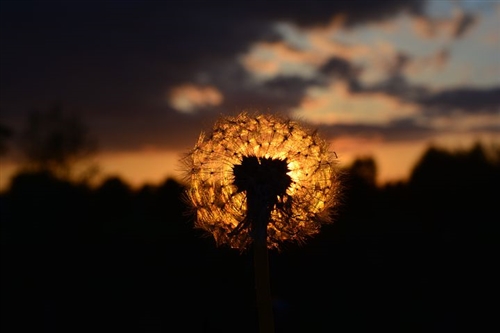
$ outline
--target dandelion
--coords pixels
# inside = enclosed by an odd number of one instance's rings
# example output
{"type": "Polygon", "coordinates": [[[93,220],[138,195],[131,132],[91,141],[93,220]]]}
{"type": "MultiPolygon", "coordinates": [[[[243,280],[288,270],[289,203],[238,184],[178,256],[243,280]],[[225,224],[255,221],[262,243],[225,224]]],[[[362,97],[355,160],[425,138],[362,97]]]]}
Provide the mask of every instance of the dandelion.
{"type": "Polygon", "coordinates": [[[336,157],[329,149],[327,142],[320,137],[317,132],[293,120],[275,115],[242,113],[236,116],[226,116],[219,119],[210,133],[202,133],[193,149],[189,152],[184,160],[188,171],[188,180],[187,199],[196,214],[195,226],[212,234],[218,246],[226,244],[233,248],[245,250],[251,245],[258,233],[265,232],[267,248],[272,249],[279,249],[281,243],[288,241],[302,243],[308,238],[318,233],[322,224],[331,222],[331,211],[336,205],[340,191],[339,174],[337,170],[336,157]],[[259,227],[257,223],[264,224],[259,227]]]}
{"type": "Polygon", "coordinates": [[[255,284],[260,332],[273,333],[274,327],[269,276],[268,249],[279,249],[280,244],[287,241],[303,242],[308,238],[318,233],[322,224],[331,222],[331,209],[336,205],[340,190],[336,161],[326,142],[316,132],[290,119],[275,115],[242,113],[236,116],[226,116],[219,119],[209,134],[202,133],[195,146],[184,159],[188,172],[187,200],[196,214],[195,226],[212,234],[218,246],[225,244],[243,251],[253,244],[255,284]]]}

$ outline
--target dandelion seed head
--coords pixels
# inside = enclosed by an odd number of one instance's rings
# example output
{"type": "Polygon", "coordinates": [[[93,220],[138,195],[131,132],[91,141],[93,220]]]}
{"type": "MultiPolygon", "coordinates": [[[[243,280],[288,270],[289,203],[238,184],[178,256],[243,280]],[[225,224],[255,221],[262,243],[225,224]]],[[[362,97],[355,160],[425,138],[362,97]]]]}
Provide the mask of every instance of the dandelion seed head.
{"type": "Polygon", "coordinates": [[[326,142],[314,131],[291,119],[270,114],[254,114],[242,113],[236,116],[224,116],[217,121],[210,133],[202,133],[194,147],[185,157],[188,182],[186,193],[187,201],[196,213],[195,227],[211,233],[219,246],[225,244],[244,251],[252,242],[251,229],[244,226],[248,213],[249,186],[253,186],[274,197],[270,203],[267,230],[267,247],[278,249],[281,243],[288,241],[303,243],[307,238],[318,233],[322,224],[331,222],[331,211],[337,204],[340,191],[340,184],[336,158],[326,142]],[[246,179],[245,169],[251,171],[246,179]]]}

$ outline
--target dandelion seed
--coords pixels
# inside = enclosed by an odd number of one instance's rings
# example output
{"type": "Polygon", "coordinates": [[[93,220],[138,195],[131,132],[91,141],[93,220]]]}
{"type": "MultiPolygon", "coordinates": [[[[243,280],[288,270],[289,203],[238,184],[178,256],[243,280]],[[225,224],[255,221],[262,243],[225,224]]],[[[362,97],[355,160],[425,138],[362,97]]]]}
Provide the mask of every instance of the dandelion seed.
{"type": "Polygon", "coordinates": [[[184,161],[188,175],[188,188],[186,194],[188,202],[196,213],[195,227],[211,233],[218,245],[226,244],[233,248],[244,250],[254,241],[259,228],[264,229],[265,240],[268,248],[278,249],[282,242],[291,241],[300,243],[319,232],[322,224],[331,222],[331,211],[337,204],[340,191],[340,183],[336,155],[330,151],[327,142],[320,138],[317,132],[295,121],[275,115],[242,113],[236,116],[221,117],[208,135],[201,134],[195,146],[186,156],[184,161]]]}

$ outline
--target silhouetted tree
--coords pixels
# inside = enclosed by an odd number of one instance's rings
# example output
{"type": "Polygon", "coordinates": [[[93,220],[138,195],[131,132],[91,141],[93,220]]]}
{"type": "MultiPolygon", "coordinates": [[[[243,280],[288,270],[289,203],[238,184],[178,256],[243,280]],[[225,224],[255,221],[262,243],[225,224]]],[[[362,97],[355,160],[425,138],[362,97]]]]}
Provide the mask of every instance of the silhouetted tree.
{"type": "Polygon", "coordinates": [[[375,204],[377,186],[376,182],[377,172],[377,168],[375,160],[371,157],[360,157],[353,161],[351,165],[346,168],[344,175],[344,185],[346,189],[345,196],[346,204],[351,213],[356,215],[363,214],[367,216],[373,214],[370,210],[375,204]],[[350,210],[354,207],[358,207],[358,205],[363,205],[363,210],[350,210]]]}
{"type": "MultiPolygon", "coordinates": [[[[60,106],[55,106],[44,112],[34,112],[30,114],[23,130],[20,134],[19,143],[21,152],[24,158],[24,169],[33,172],[41,172],[48,171],[61,178],[65,179],[69,179],[74,176],[75,168],[77,164],[87,160],[96,152],[96,142],[90,138],[88,128],[77,116],[64,114],[60,106]]],[[[92,165],[81,174],[87,173],[91,170],[95,170],[95,166],[92,165]]]]}
{"type": "MultiPolygon", "coordinates": [[[[171,178],[159,185],[148,185],[137,191],[119,177],[110,177],[96,188],[62,179],[49,172],[17,174],[5,194],[0,195],[0,209],[2,276],[1,282],[2,332],[37,331],[66,332],[68,327],[80,333],[100,326],[112,331],[172,331],[179,327],[191,332],[255,332],[256,321],[251,256],[243,257],[230,249],[216,249],[213,238],[201,238],[192,227],[193,221],[182,200],[183,186],[171,178]]],[[[372,158],[365,157],[353,162],[344,172],[347,190],[336,221],[302,246],[290,246],[283,253],[271,255],[273,281],[279,281],[272,292],[277,332],[365,332],[376,329],[394,332],[428,332],[455,331],[470,324],[469,331],[488,331],[488,319],[495,319],[493,291],[498,285],[496,267],[498,249],[499,217],[497,191],[500,186],[500,149],[477,145],[467,150],[451,151],[434,147],[429,149],[415,167],[410,181],[377,188],[375,184],[377,166],[372,158]]]]}
{"type": "Polygon", "coordinates": [[[124,180],[117,176],[111,176],[104,181],[95,191],[94,196],[94,210],[96,214],[96,218],[93,222],[96,226],[97,230],[107,238],[115,240],[125,237],[130,237],[133,232],[132,199],[132,189],[124,180]]]}
{"type": "Polygon", "coordinates": [[[422,206],[422,211],[428,212],[428,218],[436,218],[441,224],[445,221],[454,226],[461,224],[465,227],[472,227],[471,220],[482,221],[484,217],[488,219],[488,210],[494,206],[494,198],[492,194],[496,192],[499,185],[500,163],[500,149],[493,147],[489,150],[477,143],[472,149],[451,151],[434,147],[429,148],[415,167],[411,175],[409,184],[414,195],[414,199],[422,206]]]}
{"type": "Polygon", "coordinates": [[[498,276],[493,264],[497,260],[499,229],[497,222],[500,218],[497,192],[500,185],[500,150],[498,146],[487,147],[478,143],[471,148],[452,151],[436,147],[429,148],[414,168],[410,178],[409,187],[415,216],[421,220],[427,240],[429,266],[436,277],[429,286],[435,300],[433,306],[442,312],[443,304],[448,307],[447,311],[463,317],[456,321],[461,324],[469,319],[474,331],[482,330],[489,319],[484,315],[492,312],[488,305],[494,300],[487,301],[493,286],[497,286],[498,276]]]}
{"type": "Polygon", "coordinates": [[[354,161],[350,168],[349,172],[352,176],[354,178],[358,181],[363,183],[368,186],[374,187],[376,184],[377,168],[375,160],[371,157],[362,157],[364,158],[359,158],[354,161]]]}

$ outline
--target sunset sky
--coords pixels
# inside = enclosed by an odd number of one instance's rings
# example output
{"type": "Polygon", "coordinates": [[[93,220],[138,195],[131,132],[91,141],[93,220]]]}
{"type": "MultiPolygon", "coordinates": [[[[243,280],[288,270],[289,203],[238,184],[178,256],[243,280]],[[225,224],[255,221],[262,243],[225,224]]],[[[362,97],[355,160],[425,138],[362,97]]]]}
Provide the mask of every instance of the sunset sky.
{"type": "Polygon", "coordinates": [[[103,175],[118,175],[134,186],[163,181],[167,176],[180,177],[179,157],[194,145],[200,132],[209,129],[217,116],[244,111],[257,111],[286,114],[317,127],[320,134],[329,140],[342,165],[348,165],[356,157],[373,156],[378,164],[378,182],[404,179],[430,143],[461,149],[479,140],[487,144],[500,143],[500,1],[397,0],[377,1],[110,1],[0,1],[0,124],[12,130],[7,153],[0,157],[0,189],[6,188],[17,165],[16,134],[21,130],[29,111],[46,110],[58,103],[65,112],[78,115],[88,126],[99,147],[96,158],[103,175]]]}

